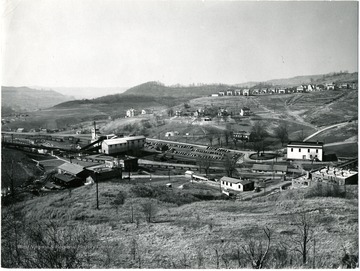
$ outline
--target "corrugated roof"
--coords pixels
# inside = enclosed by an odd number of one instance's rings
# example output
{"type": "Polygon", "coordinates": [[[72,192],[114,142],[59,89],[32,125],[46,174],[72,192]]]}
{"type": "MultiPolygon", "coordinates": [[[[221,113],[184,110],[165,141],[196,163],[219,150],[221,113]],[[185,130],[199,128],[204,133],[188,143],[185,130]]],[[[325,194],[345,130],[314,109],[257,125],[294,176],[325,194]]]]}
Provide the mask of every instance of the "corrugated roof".
{"type": "Polygon", "coordinates": [[[83,167],[76,164],[69,163],[65,163],[61,165],[58,168],[65,171],[70,173],[76,175],[83,171],[84,169],[83,167]]]}
{"type": "Polygon", "coordinates": [[[116,139],[112,139],[104,140],[103,142],[108,145],[112,145],[117,144],[127,143],[127,140],[123,138],[114,138],[116,139]]]}
{"type": "Polygon", "coordinates": [[[253,183],[253,181],[247,180],[236,179],[234,178],[224,176],[224,177],[221,178],[220,181],[224,181],[236,184],[236,183],[240,183],[244,185],[251,183],[253,183]]]}
{"type": "Polygon", "coordinates": [[[124,139],[128,140],[129,141],[143,139],[145,139],[145,136],[134,136],[130,137],[125,137],[124,139]]]}
{"type": "Polygon", "coordinates": [[[275,165],[259,164],[254,164],[252,168],[252,170],[256,170],[269,171],[275,170],[276,171],[287,171],[287,165],[275,165]]]}

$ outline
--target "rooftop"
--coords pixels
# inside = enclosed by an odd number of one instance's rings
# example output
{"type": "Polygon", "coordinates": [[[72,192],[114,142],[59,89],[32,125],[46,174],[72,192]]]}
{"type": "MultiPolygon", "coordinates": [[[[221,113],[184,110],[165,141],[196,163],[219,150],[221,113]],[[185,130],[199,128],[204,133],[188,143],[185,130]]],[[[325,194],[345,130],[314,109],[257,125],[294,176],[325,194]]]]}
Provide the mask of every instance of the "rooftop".
{"type": "Polygon", "coordinates": [[[261,164],[254,164],[252,168],[254,170],[273,171],[271,170],[280,171],[287,171],[287,165],[281,165],[273,164],[275,165],[261,164]]]}
{"type": "Polygon", "coordinates": [[[82,166],[75,164],[69,163],[65,163],[61,165],[58,168],[65,171],[70,173],[76,175],[85,170],[84,169],[82,166]]]}
{"type": "Polygon", "coordinates": [[[301,146],[317,146],[319,147],[324,145],[324,143],[322,142],[313,142],[307,141],[309,142],[297,141],[292,141],[288,143],[288,146],[294,146],[292,145],[301,146]]]}
{"type": "Polygon", "coordinates": [[[116,138],[114,139],[109,139],[102,141],[106,144],[109,145],[118,144],[127,143],[127,140],[123,138],[116,138]]]}
{"type": "Polygon", "coordinates": [[[244,185],[248,184],[253,183],[253,181],[247,180],[236,179],[234,178],[224,176],[224,177],[221,178],[220,181],[224,181],[236,184],[236,183],[240,183],[244,185]]]}
{"type": "Polygon", "coordinates": [[[339,168],[333,167],[327,167],[323,168],[312,173],[315,175],[321,175],[325,177],[328,176],[340,178],[348,178],[357,174],[359,173],[356,171],[347,170],[343,170],[339,168]]]}
{"type": "Polygon", "coordinates": [[[62,174],[55,174],[55,178],[56,178],[67,183],[73,181],[77,179],[76,177],[70,175],[62,174]]]}

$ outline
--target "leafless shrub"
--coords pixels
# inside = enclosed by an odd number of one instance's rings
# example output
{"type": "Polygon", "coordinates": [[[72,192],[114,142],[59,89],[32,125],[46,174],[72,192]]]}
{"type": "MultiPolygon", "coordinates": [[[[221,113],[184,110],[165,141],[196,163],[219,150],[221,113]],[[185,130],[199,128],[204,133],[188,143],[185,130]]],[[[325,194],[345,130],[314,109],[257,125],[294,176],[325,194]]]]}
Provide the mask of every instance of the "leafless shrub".
{"type": "Polygon", "coordinates": [[[243,250],[245,253],[246,257],[248,261],[254,269],[260,269],[265,267],[266,262],[268,259],[269,252],[271,244],[271,230],[267,227],[263,229],[267,239],[266,247],[264,249],[263,245],[261,241],[255,242],[254,240],[250,240],[247,245],[243,246],[243,250]]]}
{"type": "Polygon", "coordinates": [[[150,200],[149,200],[142,204],[141,203],[141,208],[143,213],[145,216],[147,222],[150,223],[155,216],[158,210],[158,207],[156,203],[150,200]]]}
{"type": "Polygon", "coordinates": [[[309,251],[313,244],[312,243],[315,237],[314,232],[314,228],[315,226],[313,218],[307,212],[303,212],[298,214],[294,217],[296,229],[295,234],[291,236],[289,236],[291,244],[294,246],[294,250],[300,254],[302,259],[302,263],[305,265],[308,260],[309,251]]]}
{"type": "Polygon", "coordinates": [[[85,258],[90,254],[86,252],[93,247],[91,246],[95,240],[94,234],[84,228],[72,227],[63,227],[55,222],[51,221],[47,223],[36,223],[28,224],[26,233],[27,237],[26,247],[28,252],[26,258],[24,259],[23,266],[27,268],[82,268],[85,263],[89,261],[85,258]]]}

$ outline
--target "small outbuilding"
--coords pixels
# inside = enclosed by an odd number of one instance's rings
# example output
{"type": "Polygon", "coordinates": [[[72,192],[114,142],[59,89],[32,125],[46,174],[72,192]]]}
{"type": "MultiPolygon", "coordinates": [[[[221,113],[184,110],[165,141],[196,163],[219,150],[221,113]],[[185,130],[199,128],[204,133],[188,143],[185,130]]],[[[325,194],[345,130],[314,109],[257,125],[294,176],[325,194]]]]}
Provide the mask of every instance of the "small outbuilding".
{"type": "Polygon", "coordinates": [[[237,179],[225,176],[220,179],[220,183],[221,189],[226,190],[232,190],[241,192],[244,191],[250,191],[254,190],[254,182],[249,180],[241,179],[237,179]]]}

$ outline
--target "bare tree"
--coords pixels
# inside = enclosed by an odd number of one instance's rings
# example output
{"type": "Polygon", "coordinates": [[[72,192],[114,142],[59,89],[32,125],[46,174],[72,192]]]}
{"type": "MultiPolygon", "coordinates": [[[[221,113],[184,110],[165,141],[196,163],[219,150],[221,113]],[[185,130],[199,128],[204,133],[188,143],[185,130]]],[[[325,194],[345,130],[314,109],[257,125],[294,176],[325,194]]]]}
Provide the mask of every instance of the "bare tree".
{"type": "Polygon", "coordinates": [[[225,142],[226,146],[228,146],[229,142],[230,137],[231,139],[232,133],[231,129],[228,124],[223,132],[225,138],[225,142]]]}
{"type": "Polygon", "coordinates": [[[169,117],[172,117],[174,115],[174,111],[171,107],[170,109],[168,109],[167,113],[169,117]]]}
{"type": "Polygon", "coordinates": [[[235,172],[236,167],[236,163],[238,159],[234,157],[233,157],[229,154],[228,154],[224,156],[224,160],[223,163],[226,173],[228,177],[232,177],[234,170],[235,172]]]}
{"type": "Polygon", "coordinates": [[[16,267],[27,268],[79,268],[84,267],[89,261],[89,252],[96,240],[93,234],[85,228],[81,227],[70,227],[61,225],[52,221],[47,222],[33,222],[25,225],[20,241],[22,245],[17,248],[24,251],[17,255],[18,261],[16,267]]]}
{"type": "Polygon", "coordinates": [[[1,266],[7,268],[18,268],[23,267],[23,259],[26,252],[21,245],[24,238],[24,226],[25,224],[23,220],[20,212],[13,206],[7,208],[2,207],[1,222],[1,231],[2,235],[1,252],[1,266]]]}
{"type": "Polygon", "coordinates": [[[201,173],[201,169],[204,169],[206,176],[208,175],[209,171],[210,168],[212,164],[212,160],[210,158],[206,158],[198,157],[196,161],[196,162],[199,167],[199,173],[201,173]]]}
{"type": "Polygon", "coordinates": [[[264,249],[263,245],[261,241],[257,242],[250,240],[248,244],[244,246],[243,247],[247,260],[249,261],[254,269],[260,269],[265,267],[266,262],[268,258],[269,252],[271,245],[271,231],[268,227],[264,227],[264,232],[267,239],[266,246],[264,249]]]}
{"type": "Polygon", "coordinates": [[[301,254],[303,264],[306,264],[308,259],[309,251],[312,245],[311,243],[314,239],[314,221],[308,213],[304,212],[303,213],[297,214],[294,219],[295,219],[295,223],[297,230],[295,235],[291,237],[290,238],[292,243],[295,247],[294,250],[301,254]]]}
{"type": "Polygon", "coordinates": [[[257,122],[256,122],[252,128],[250,136],[254,150],[257,152],[258,156],[261,150],[264,151],[264,141],[268,134],[267,135],[266,129],[266,125],[263,123],[259,121],[257,122]]]}
{"type": "Polygon", "coordinates": [[[282,147],[288,140],[288,128],[285,122],[275,128],[275,134],[277,138],[279,138],[282,144],[282,147]]]}
{"type": "Polygon", "coordinates": [[[152,220],[156,214],[158,210],[157,204],[151,200],[148,200],[148,201],[142,204],[141,205],[142,212],[144,213],[146,220],[149,223],[151,223],[152,220]]]}

